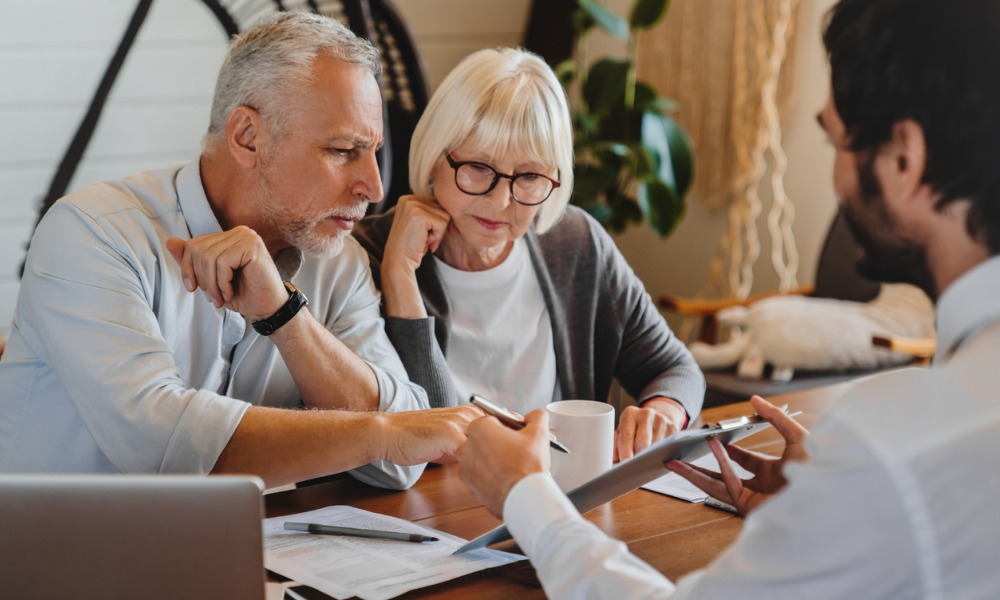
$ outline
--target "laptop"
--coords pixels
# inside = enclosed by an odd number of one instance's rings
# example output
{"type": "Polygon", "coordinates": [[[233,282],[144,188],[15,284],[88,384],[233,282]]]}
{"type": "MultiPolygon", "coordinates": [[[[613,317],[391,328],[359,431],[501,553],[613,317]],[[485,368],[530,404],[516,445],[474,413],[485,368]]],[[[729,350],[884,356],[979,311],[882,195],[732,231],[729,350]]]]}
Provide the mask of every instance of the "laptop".
{"type": "Polygon", "coordinates": [[[24,475],[0,475],[0,596],[8,598],[195,599],[263,599],[265,587],[262,534],[262,482],[257,477],[169,475],[24,475]]]}

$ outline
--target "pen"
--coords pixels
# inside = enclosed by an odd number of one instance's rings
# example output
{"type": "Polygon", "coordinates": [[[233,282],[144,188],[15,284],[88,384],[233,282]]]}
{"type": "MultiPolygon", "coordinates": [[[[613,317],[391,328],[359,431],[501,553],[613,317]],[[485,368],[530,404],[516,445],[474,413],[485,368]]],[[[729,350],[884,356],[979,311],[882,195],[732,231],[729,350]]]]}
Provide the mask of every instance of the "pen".
{"type": "MultiPolygon", "coordinates": [[[[506,408],[482,397],[477,394],[472,394],[470,398],[470,403],[480,408],[489,415],[498,419],[502,424],[516,430],[524,429],[525,425],[523,420],[506,408]]],[[[557,440],[554,435],[550,433],[550,446],[558,451],[569,454],[570,450],[557,440]]]]}
{"type": "Polygon", "coordinates": [[[314,534],[334,535],[381,539],[412,542],[436,542],[440,538],[419,534],[352,528],[310,523],[292,522],[284,522],[284,530],[299,531],[314,534]]]}
{"type": "Polygon", "coordinates": [[[737,509],[733,506],[729,504],[716,499],[710,496],[705,499],[704,504],[706,506],[720,510],[734,514],[739,514],[737,509]]]}

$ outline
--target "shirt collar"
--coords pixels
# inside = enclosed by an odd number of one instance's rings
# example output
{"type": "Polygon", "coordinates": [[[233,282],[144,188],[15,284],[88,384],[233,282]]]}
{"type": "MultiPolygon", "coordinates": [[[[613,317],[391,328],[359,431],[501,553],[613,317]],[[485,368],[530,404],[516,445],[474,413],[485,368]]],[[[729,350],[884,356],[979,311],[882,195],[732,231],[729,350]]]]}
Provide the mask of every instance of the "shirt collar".
{"type": "MultiPolygon", "coordinates": [[[[177,176],[178,200],[192,238],[219,232],[223,231],[212,209],[205,192],[200,173],[200,158],[183,166],[177,176]]],[[[286,248],[277,254],[275,262],[280,274],[284,280],[291,280],[300,270],[303,260],[303,254],[298,248],[286,248]]]]}
{"type": "Polygon", "coordinates": [[[207,198],[200,175],[200,159],[197,159],[183,166],[177,176],[177,187],[180,206],[192,238],[208,234],[221,232],[222,228],[217,219],[207,198]]]}
{"type": "Polygon", "coordinates": [[[937,340],[934,362],[945,360],[970,336],[987,323],[1000,319],[1000,303],[995,302],[1000,295],[1000,256],[995,256],[981,263],[964,274],[944,290],[937,303],[937,340]]]}

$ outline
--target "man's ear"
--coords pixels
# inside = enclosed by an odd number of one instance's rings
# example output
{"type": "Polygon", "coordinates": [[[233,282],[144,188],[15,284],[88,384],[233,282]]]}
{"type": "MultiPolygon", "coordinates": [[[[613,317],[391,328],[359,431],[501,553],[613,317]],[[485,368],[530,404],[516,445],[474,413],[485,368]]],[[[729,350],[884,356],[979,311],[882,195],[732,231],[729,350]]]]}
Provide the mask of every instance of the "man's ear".
{"type": "Polygon", "coordinates": [[[881,148],[883,190],[887,193],[893,193],[899,197],[911,198],[918,195],[925,186],[923,182],[926,166],[926,143],[922,127],[912,119],[904,119],[894,124],[889,141],[881,148]]]}
{"type": "Polygon", "coordinates": [[[239,106],[230,113],[226,123],[226,137],[227,147],[237,163],[245,168],[251,168],[256,165],[258,158],[257,148],[260,122],[260,113],[247,106],[239,106]]]}

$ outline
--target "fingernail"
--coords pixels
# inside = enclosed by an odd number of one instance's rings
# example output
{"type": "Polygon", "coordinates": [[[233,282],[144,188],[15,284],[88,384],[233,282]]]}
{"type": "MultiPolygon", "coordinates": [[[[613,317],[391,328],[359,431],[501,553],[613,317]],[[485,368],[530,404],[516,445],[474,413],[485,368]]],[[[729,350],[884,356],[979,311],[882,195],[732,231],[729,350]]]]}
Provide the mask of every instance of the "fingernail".
{"type": "Polygon", "coordinates": [[[195,289],[194,281],[189,278],[185,277],[183,280],[186,291],[193,292],[195,289]]]}

